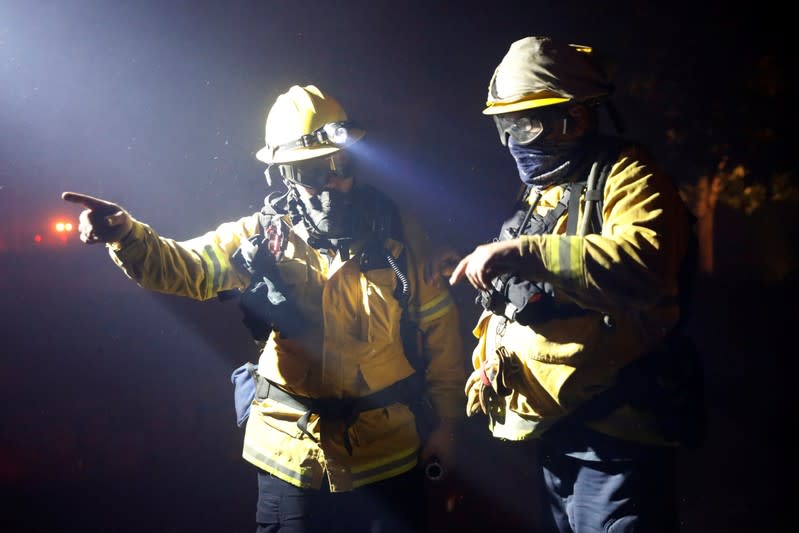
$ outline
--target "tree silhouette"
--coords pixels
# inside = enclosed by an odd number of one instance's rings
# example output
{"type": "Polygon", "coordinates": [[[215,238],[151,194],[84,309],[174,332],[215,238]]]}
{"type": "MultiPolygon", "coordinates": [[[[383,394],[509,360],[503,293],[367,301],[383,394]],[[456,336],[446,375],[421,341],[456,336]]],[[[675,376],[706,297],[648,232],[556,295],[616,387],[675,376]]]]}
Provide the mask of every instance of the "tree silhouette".
{"type": "Polygon", "coordinates": [[[762,40],[742,42],[738,48],[712,48],[714,54],[691,55],[690,46],[681,53],[673,48],[668,55],[656,46],[649,51],[643,67],[632,73],[620,85],[632,98],[633,118],[638,130],[644,131],[678,185],[684,200],[697,219],[697,234],[699,241],[699,271],[706,275],[716,274],[720,267],[719,260],[748,254],[752,257],[750,263],[764,270],[760,274],[767,278],[782,279],[795,274],[797,261],[793,241],[799,204],[799,188],[790,145],[794,125],[789,112],[793,95],[790,63],[784,48],[762,40]],[[733,253],[720,254],[720,245],[737,246],[733,253]],[[732,216],[719,217],[721,207],[732,216]],[[737,217],[743,220],[739,224],[729,223],[737,217]]]}
{"type": "MultiPolygon", "coordinates": [[[[735,211],[746,216],[751,216],[761,209],[776,208],[780,203],[789,206],[799,206],[799,189],[794,182],[794,174],[787,172],[777,172],[768,177],[769,183],[753,182],[747,181],[748,173],[743,164],[730,164],[729,157],[723,157],[713,173],[700,176],[695,184],[686,184],[681,187],[681,195],[693,212],[697,219],[697,235],[700,243],[699,258],[699,269],[702,274],[710,275],[715,271],[714,226],[718,202],[722,202],[735,211]]],[[[794,266],[788,265],[787,271],[794,266]]]]}

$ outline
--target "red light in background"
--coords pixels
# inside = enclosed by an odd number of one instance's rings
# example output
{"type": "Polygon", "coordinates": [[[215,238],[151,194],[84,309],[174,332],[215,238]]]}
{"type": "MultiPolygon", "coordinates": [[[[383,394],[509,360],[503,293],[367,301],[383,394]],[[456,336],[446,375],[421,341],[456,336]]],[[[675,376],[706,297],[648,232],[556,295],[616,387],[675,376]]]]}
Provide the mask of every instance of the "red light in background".
{"type": "Polygon", "coordinates": [[[0,225],[0,259],[6,252],[51,250],[60,248],[64,249],[78,241],[76,233],[78,226],[77,221],[66,215],[56,213],[37,223],[13,218],[10,223],[5,220],[0,225]]]}

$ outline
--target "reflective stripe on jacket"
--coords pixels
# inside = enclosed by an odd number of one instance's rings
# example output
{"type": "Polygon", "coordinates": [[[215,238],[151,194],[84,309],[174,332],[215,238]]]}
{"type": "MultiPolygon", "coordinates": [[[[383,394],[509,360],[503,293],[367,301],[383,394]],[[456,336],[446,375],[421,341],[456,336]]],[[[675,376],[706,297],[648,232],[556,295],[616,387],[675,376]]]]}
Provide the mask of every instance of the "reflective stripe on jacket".
{"type": "MultiPolygon", "coordinates": [[[[278,267],[306,322],[302,338],[284,338],[274,331],[260,352],[258,373],[296,395],[318,398],[360,397],[376,392],[414,373],[412,365],[404,356],[400,334],[401,306],[393,296],[397,277],[388,267],[361,272],[358,259],[359,243],[354,243],[350,260],[342,261],[340,256],[329,258],[305,243],[302,225],[288,231],[289,241],[278,267]]],[[[402,403],[361,413],[350,426],[347,421],[321,420],[313,414],[307,426],[310,436],[302,433],[297,424],[302,412],[269,399],[254,401],[245,431],[243,457],[254,465],[296,486],[319,488],[326,471],[332,491],[345,491],[403,473],[416,465],[420,445],[412,412],[402,403]],[[353,454],[347,452],[344,441],[346,430],[353,454]]],[[[135,220],[132,234],[121,243],[109,246],[112,260],[143,288],[204,300],[215,297],[218,292],[248,286],[248,276],[235,270],[229,259],[241,242],[259,231],[258,214],[224,224],[200,237],[180,242],[158,236],[150,227],[135,220]]],[[[462,387],[465,377],[457,310],[447,290],[435,288],[420,281],[428,247],[423,232],[409,219],[403,219],[405,242],[387,241],[395,258],[404,248],[411,293],[409,307],[423,333],[423,355],[427,361],[427,385],[433,405],[439,417],[453,420],[462,416],[462,387]]]]}
{"type": "MultiPolygon", "coordinates": [[[[526,279],[551,283],[557,301],[577,304],[589,312],[523,326],[487,312],[482,314],[473,332],[479,341],[473,353],[473,365],[476,369],[501,346],[521,362],[520,369],[512,378],[512,393],[505,398],[505,414],[490,421],[494,436],[514,440],[526,439],[541,433],[552,423],[610,384],[621,367],[645,354],[659,342],[678,319],[678,271],[688,241],[689,229],[683,205],[670,179],[651,162],[651,158],[641,149],[632,147],[623,151],[612,168],[604,188],[603,223],[601,234],[589,234],[583,237],[566,235],[566,212],[550,235],[525,235],[521,239],[521,276],[526,279]]],[[[607,417],[591,424],[594,428],[617,437],[644,442],[663,443],[652,414],[624,406],[607,417]]],[[[543,215],[557,204],[564,190],[559,185],[546,189],[536,209],[543,215]]]]}

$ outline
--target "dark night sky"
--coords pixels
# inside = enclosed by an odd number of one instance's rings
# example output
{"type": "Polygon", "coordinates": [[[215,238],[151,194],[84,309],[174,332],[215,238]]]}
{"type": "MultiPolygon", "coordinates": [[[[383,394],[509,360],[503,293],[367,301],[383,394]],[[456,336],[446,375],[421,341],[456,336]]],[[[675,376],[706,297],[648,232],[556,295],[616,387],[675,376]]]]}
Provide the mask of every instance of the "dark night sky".
{"type": "MultiPolygon", "coordinates": [[[[265,114],[275,97],[293,83],[315,83],[339,98],[351,116],[367,126],[369,143],[385,154],[372,180],[399,195],[410,199],[449,236],[462,234],[456,224],[462,217],[489,216],[505,205],[506,193],[515,187],[512,161],[496,142],[492,122],[480,114],[489,77],[511,41],[529,34],[545,34],[592,45],[618,63],[620,88],[642,79],[673,93],[672,105],[702,109],[703,95],[737,97],[754,54],[775,47],[762,36],[775,34],[760,14],[714,3],[654,7],[645,2],[504,2],[501,9],[476,2],[358,1],[329,2],[247,1],[145,1],[122,4],[110,1],[28,2],[11,0],[0,6],[0,210],[24,228],[40,215],[75,212],[58,199],[61,190],[78,190],[115,200],[165,234],[182,238],[260,205],[263,189],[262,166],[253,155],[261,147],[265,114]]],[[[630,125],[629,133],[659,152],[665,139],[664,120],[669,109],[654,108],[621,90],[617,102],[630,125]]]]}
{"type": "MultiPolygon", "coordinates": [[[[255,478],[240,457],[240,433],[234,425],[229,373],[251,348],[236,309],[219,303],[198,304],[144,292],[119,274],[100,247],[34,247],[31,238],[58,216],[76,219],[79,209],[60,200],[62,190],[85,192],[117,202],[164,235],[185,239],[258,209],[266,192],[262,165],[253,155],[262,146],[264,119],[274,98],[292,84],[314,83],[338,98],[350,115],[369,130],[364,142],[380,155],[367,178],[413,208],[435,237],[467,248],[492,237],[518,184],[513,162],[499,144],[492,122],[481,114],[489,78],[511,42],[526,35],[545,34],[592,46],[617,63],[619,89],[616,102],[628,123],[628,132],[670,163],[676,181],[689,181],[707,147],[694,145],[690,156],[675,159],[666,143],[666,129],[676,110],[713,142],[738,133],[719,128],[713,117],[733,117],[748,105],[745,98],[757,60],[773,56],[778,73],[784,70],[787,16],[750,5],[734,7],[724,2],[658,3],[639,1],[484,2],[227,0],[54,1],[0,0],[0,309],[0,502],[11,502],[13,531],[52,531],[44,524],[59,522],[65,531],[182,531],[187,520],[206,524],[209,531],[251,531],[255,478]]],[[[732,470],[728,456],[709,453],[689,457],[683,497],[687,532],[764,530],[755,507],[776,499],[778,444],[763,453],[755,439],[735,441],[739,455],[754,459],[732,470]],[[746,488],[732,492],[736,483],[766,487],[750,495],[746,488]]],[[[762,414],[739,394],[749,367],[728,353],[734,349],[778,353],[779,336],[757,345],[746,334],[746,318],[733,312],[748,301],[708,311],[718,318],[703,346],[713,345],[713,385],[726,399],[717,403],[723,431],[762,414]]],[[[522,467],[504,450],[472,465],[485,497],[502,491],[500,469],[522,467]],[[481,464],[499,469],[481,473],[481,464]]],[[[496,451],[478,420],[473,449],[496,451]]],[[[765,403],[781,401],[766,381],[759,392],[765,403]]],[[[775,359],[765,368],[779,373],[780,363],[775,359]]],[[[474,308],[464,311],[468,331],[474,308]]],[[[723,434],[714,443],[727,448],[723,434]]]]}

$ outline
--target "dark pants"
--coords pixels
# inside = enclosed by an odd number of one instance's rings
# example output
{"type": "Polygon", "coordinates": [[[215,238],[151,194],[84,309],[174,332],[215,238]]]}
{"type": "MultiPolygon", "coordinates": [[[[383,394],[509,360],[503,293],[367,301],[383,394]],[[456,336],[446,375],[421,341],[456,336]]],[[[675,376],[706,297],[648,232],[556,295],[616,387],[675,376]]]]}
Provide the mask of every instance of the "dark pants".
{"type": "Polygon", "coordinates": [[[258,497],[256,517],[257,533],[418,533],[424,531],[426,520],[426,505],[423,472],[418,468],[399,476],[364,486],[349,492],[330,493],[326,481],[321,490],[301,489],[262,471],[258,471],[258,497]]]}
{"type": "Polygon", "coordinates": [[[562,440],[543,438],[537,445],[540,468],[539,491],[542,497],[540,524],[540,533],[629,533],[636,532],[659,533],[674,533],[679,531],[679,517],[676,487],[676,451],[671,448],[639,445],[613,439],[584,429],[583,436],[592,449],[616,455],[606,460],[596,461],[576,459],[563,453],[562,440]]]}

